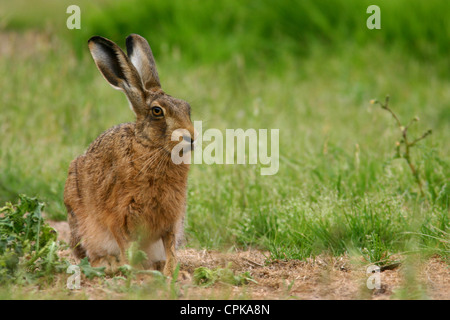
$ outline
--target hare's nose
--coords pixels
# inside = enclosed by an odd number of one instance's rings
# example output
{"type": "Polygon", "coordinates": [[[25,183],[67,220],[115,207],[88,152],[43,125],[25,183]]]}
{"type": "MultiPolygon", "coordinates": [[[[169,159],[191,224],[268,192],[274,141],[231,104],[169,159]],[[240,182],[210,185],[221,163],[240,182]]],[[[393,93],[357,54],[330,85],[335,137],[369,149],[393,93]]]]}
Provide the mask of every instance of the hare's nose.
{"type": "Polygon", "coordinates": [[[184,134],[183,136],[183,140],[184,140],[189,143],[193,143],[190,135],[184,134]]]}
{"type": "Polygon", "coordinates": [[[183,140],[189,143],[190,143],[191,147],[191,150],[194,150],[195,146],[195,140],[192,139],[190,135],[183,135],[183,140]]]}
{"type": "Polygon", "coordinates": [[[191,137],[193,137],[193,139],[191,141],[191,150],[194,150],[197,145],[197,142],[200,135],[200,134],[194,127],[193,134],[192,132],[191,137]]]}

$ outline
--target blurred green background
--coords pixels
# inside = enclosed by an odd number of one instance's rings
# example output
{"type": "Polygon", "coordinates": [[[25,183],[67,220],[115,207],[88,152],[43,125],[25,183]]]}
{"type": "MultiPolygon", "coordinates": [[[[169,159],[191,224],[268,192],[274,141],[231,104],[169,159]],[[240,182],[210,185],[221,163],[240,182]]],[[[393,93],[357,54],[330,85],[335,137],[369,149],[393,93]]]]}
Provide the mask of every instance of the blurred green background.
{"type": "Polygon", "coordinates": [[[38,196],[47,202],[47,214],[50,219],[65,220],[62,196],[68,165],[102,132],[116,124],[133,120],[124,95],[111,89],[98,72],[87,50],[87,40],[94,35],[105,36],[124,47],[126,35],[137,33],[147,38],[153,50],[164,90],[170,94],[189,101],[193,108],[193,120],[204,120],[204,128],[251,128],[280,129],[280,170],[275,176],[260,176],[258,166],[193,165],[190,176],[187,228],[188,246],[219,248],[233,246],[267,248],[275,258],[303,258],[325,251],[335,253],[358,252],[371,260],[413,248],[449,256],[449,222],[450,54],[450,1],[434,0],[367,1],[363,0],[291,1],[223,1],[142,1],[26,1],[0,2],[0,85],[1,89],[0,136],[0,202],[13,201],[21,193],[38,196]],[[389,113],[369,103],[372,98],[382,99],[390,93],[392,108],[405,124],[416,115],[422,120],[409,129],[412,136],[417,137],[429,128],[434,133],[414,148],[412,154],[424,183],[425,196],[421,196],[405,162],[394,158],[395,144],[402,137],[389,113]],[[81,8],[81,30],[66,29],[66,7],[74,3],[81,8]],[[381,8],[381,30],[368,30],[366,8],[374,3],[381,8]]]}

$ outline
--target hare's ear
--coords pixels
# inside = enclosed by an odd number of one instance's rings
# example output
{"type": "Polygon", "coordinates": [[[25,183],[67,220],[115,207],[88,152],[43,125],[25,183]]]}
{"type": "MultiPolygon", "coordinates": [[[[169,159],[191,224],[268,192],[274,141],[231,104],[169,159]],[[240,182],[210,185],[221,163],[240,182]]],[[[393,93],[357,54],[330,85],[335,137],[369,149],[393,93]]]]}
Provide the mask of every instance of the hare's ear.
{"type": "Polygon", "coordinates": [[[136,114],[140,114],[143,109],[145,100],[143,91],[142,82],[138,73],[135,68],[121,48],[113,42],[105,38],[99,36],[95,36],[88,40],[89,48],[92,56],[99,70],[106,80],[110,83],[113,88],[124,91],[130,103],[131,108],[136,114]]]}
{"type": "Polygon", "coordinates": [[[138,72],[142,80],[145,89],[150,90],[153,88],[159,88],[161,87],[159,78],[155,62],[152,51],[147,41],[142,37],[136,34],[132,34],[127,37],[126,42],[127,52],[130,59],[133,64],[138,72]]]}

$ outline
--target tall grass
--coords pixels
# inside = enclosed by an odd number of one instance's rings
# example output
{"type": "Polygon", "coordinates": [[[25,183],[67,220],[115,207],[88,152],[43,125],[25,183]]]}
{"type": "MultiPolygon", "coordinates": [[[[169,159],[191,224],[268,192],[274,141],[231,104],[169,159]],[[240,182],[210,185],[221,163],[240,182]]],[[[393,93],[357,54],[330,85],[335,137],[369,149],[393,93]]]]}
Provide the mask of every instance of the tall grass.
{"type": "MultiPolygon", "coordinates": [[[[285,1],[255,0],[235,1],[220,0],[212,1],[193,0],[188,2],[182,0],[160,1],[133,0],[127,1],[107,1],[65,0],[61,1],[41,0],[41,5],[32,7],[27,0],[18,0],[13,3],[0,4],[2,27],[13,29],[39,28],[56,32],[70,40],[79,54],[86,54],[86,39],[95,34],[106,36],[122,44],[126,34],[138,33],[149,39],[157,56],[172,55],[190,63],[215,63],[229,60],[236,56],[243,57],[248,64],[272,69],[279,69],[278,63],[287,55],[307,55],[315,45],[319,44],[330,50],[351,50],[353,45],[362,46],[375,43],[385,50],[402,50],[405,54],[414,56],[423,62],[431,62],[440,57],[446,57],[449,51],[450,23],[444,13],[450,10],[450,2],[438,0],[394,0],[337,0],[321,1],[307,0],[285,1]],[[69,30],[65,27],[66,7],[75,4],[81,7],[81,30],[69,30]],[[378,5],[381,10],[381,30],[366,29],[366,21],[369,16],[366,12],[369,5],[378,5]]],[[[442,69],[441,75],[448,74],[442,69]]]]}
{"type": "Polygon", "coordinates": [[[213,63],[227,60],[236,55],[244,57],[248,63],[272,68],[274,64],[287,53],[302,54],[310,52],[311,47],[318,43],[330,49],[346,49],[349,44],[364,45],[375,43],[387,50],[400,49],[425,61],[429,61],[439,56],[446,55],[449,50],[450,23],[443,12],[450,11],[450,2],[435,0],[424,2],[419,0],[377,1],[349,1],[344,0],[316,1],[312,0],[292,1],[247,0],[243,1],[205,1],[197,0],[186,2],[181,0],[169,1],[151,1],[133,0],[125,2],[121,1],[110,5],[103,4],[94,9],[85,9],[85,23],[79,33],[71,33],[77,36],[76,43],[84,49],[85,39],[94,33],[108,36],[120,42],[127,33],[140,33],[156,44],[155,49],[156,54],[161,55],[174,50],[190,62],[199,60],[203,63],[213,63]],[[377,4],[381,8],[382,30],[370,30],[366,28],[367,6],[377,4]]]}

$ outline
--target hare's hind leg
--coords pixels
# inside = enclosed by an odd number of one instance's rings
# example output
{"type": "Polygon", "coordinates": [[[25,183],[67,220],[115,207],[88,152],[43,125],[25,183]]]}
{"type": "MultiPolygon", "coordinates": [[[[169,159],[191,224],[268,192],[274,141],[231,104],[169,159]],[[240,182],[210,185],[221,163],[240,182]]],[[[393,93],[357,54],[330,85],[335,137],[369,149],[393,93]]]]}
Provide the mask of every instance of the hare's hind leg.
{"type": "Polygon", "coordinates": [[[83,245],[90,263],[93,267],[105,267],[105,273],[111,275],[117,273],[120,266],[128,263],[125,255],[125,251],[127,248],[127,241],[121,237],[116,233],[113,232],[113,228],[109,228],[104,226],[100,226],[89,220],[83,224],[83,245]]]}
{"type": "Polygon", "coordinates": [[[79,220],[77,214],[82,213],[82,206],[80,206],[81,200],[81,195],[78,184],[77,165],[79,158],[77,158],[70,163],[68,174],[64,190],[64,203],[67,211],[68,217],[68,221],[70,229],[70,246],[75,256],[80,259],[86,257],[87,253],[81,242],[82,239],[80,231],[79,220]]]}
{"type": "Polygon", "coordinates": [[[88,247],[93,249],[87,251],[90,259],[91,265],[95,267],[105,267],[105,273],[109,275],[115,274],[119,271],[119,267],[127,263],[125,255],[126,244],[123,238],[119,237],[116,233],[112,232],[114,229],[104,230],[95,227],[95,232],[90,230],[91,234],[96,234],[91,239],[90,247],[88,247]]]}
{"type": "Polygon", "coordinates": [[[105,269],[105,273],[108,275],[113,275],[119,272],[119,267],[124,264],[122,264],[120,258],[117,257],[112,255],[107,255],[105,256],[97,257],[91,260],[90,263],[92,267],[104,267],[105,269]]]}
{"type": "Polygon", "coordinates": [[[109,227],[109,234],[111,235],[108,240],[104,244],[105,247],[111,247],[107,250],[108,254],[96,259],[93,259],[93,263],[106,267],[106,273],[112,274],[117,272],[119,267],[125,264],[129,264],[126,254],[126,250],[128,249],[129,245],[129,240],[127,235],[117,226],[113,225],[109,227]],[[111,243],[108,246],[107,242],[111,243]],[[114,253],[116,250],[117,254],[114,253]]]}
{"type": "Polygon", "coordinates": [[[81,242],[81,237],[79,233],[78,222],[77,218],[75,213],[70,206],[66,205],[67,210],[68,214],[68,221],[70,229],[70,246],[76,258],[82,259],[87,256],[86,255],[86,251],[81,242]]]}

